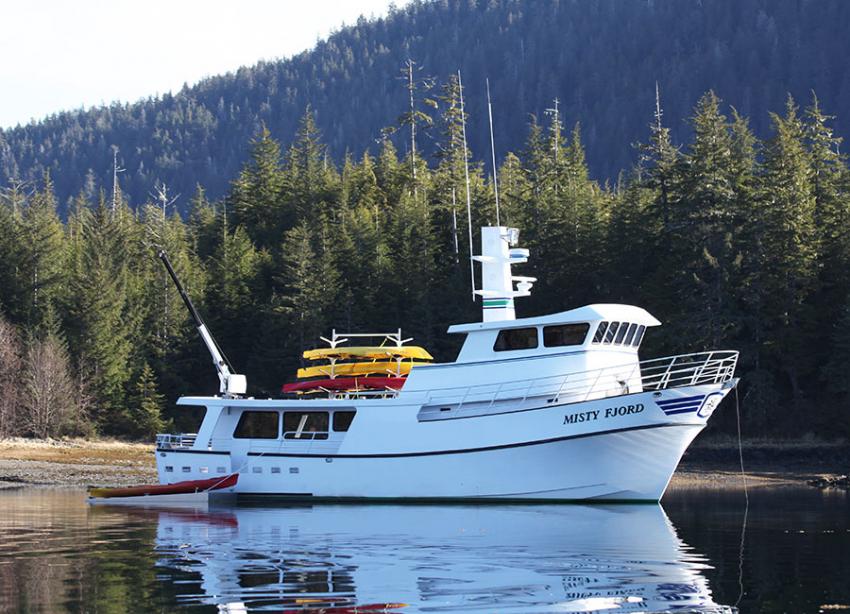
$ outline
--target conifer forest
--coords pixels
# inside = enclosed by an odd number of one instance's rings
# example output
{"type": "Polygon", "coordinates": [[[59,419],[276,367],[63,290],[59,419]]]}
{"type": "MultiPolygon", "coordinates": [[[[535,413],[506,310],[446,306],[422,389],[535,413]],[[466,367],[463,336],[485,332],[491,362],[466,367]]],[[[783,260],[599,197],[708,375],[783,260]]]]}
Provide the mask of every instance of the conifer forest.
{"type": "MultiPolygon", "coordinates": [[[[203,173],[192,171],[196,184],[188,190],[170,175],[113,175],[111,142],[101,141],[105,178],[74,168],[69,181],[61,164],[42,164],[37,176],[5,168],[0,209],[0,436],[106,435],[144,439],[167,428],[185,428],[192,416],[172,405],[180,394],[211,394],[219,390],[214,368],[181,300],[156,255],[163,248],[235,371],[248,375],[249,395],[274,397],[302,363],[299,355],[331,331],[403,331],[441,360],[453,360],[462,340],[445,334],[449,324],[479,320],[481,304],[471,298],[467,212],[468,175],[474,251],[480,249],[479,226],[496,224],[496,186],[501,224],[520,228],[520,245],[532,251],[519,273],[539,278],[530,298],[517,300],[518,317],[565,310],[590,303],[621,302],[643,306],[664,323],[647,334],[641,358],[716,349],[740,349],[740,405],[745,434],[762,437],[850,437],[850,172],[839,134],[841,109],[828,108],[813,91],[745,114],[711,90],[692,96],[682,124],[670,125],[663,86],[638,108],[637,143],[625,137],[610,148],[613,160],[630,160],[617,171],[595,174],[586,155],[587,133],[600,131],[553,104],[544,86],[533,115],[524,107],[499,109],[522,126],[523,135],[501,152],[493,178],[484,99],[462,109],[457,73],[427,74],[413,55],[398,58],[384,78],[398,93],[367,146],[340,147],[346,135],[326,134],[308,96],[303,100],[289,132],[258,114],[238,143],[232,134],[220,144],[247,155],[206,184],[203,173]],[[466,152],[463,141],[464,118],[472,147],[466,152]]],[[[711,432],[736,432],[732,397],[710,426],[711,432]]],[[[347,37],[383,26],[364,23],[342,33],[347,37]]],[[[5,132],[7,153],[25,128],[5,132]]],[[[415,3],[406,16],[441,3],[415,3]]]]}

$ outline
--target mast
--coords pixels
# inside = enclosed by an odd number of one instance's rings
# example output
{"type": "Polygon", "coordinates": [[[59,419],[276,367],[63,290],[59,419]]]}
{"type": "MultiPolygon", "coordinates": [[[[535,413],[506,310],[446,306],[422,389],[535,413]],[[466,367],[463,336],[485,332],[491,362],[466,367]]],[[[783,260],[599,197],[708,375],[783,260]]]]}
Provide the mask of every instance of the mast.
{"type": "Polygon", "coordinates": [[[474,262],[473,249],[473,239],[471,209],[471,201],[470,186],[468,168],[468,155],[466,133],[466,119],[464,105],[463,89],[460,70],[458,70],[458,85],[459,89],[462,126],[463,153],[466,193],[467,217],[471,281],[472,289],[472,300],[475,301],[477,292],[476,293],[474,262]]]}
{"type": "Polygon", "coordinates": [[[489,123],[493,172],[493,180],[495,200],[496,216],[496,226],[500,226],[500,216],[498,184],[495,150],[494,139],[493,120],[492,107],[490,95],[489,80],[487,77],[486,83],[488,107],[489,123]]]}
{"type": "Polygon", "coordinates": [[[158,255],[165,266],[192,318],[194,323],[212,358],[220,381],[220,392],[227,397],[235,397],[246,392],[247,384],[245,375],[231,373],[230,367],[218,347],[188,295],[176,275],[165,251],[161,249],[158,255]]]}

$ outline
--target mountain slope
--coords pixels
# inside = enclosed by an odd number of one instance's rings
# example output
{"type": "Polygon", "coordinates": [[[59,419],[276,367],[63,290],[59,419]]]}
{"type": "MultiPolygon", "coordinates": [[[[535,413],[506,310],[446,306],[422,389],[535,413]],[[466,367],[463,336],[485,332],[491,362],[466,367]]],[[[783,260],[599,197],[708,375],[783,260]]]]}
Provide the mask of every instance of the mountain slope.
{"type": "MultiPolygon", "coordinates": [[[[850,55],[850,3],[838,1],[788,0],[653,1],[443,0],[416,3],[376,21],[359,20],[309,51],[283,61],[263,63],[202,82],[173,95],[52,116],[40,122],[0,132],[0,183],[14,177],[30,181],[50,170],[62,208],[79,191],[111,186],[112,147],[119,148],[122,187],[135,204],[147,199],[156,180],[165,181],[184,207],[199,182],[213,198],[222,195],[247,154],[247,142],[264,123],[284,143],[290,140],[307,105],[311,105],[334,158],[373,147],[381,131],[405,111],[406,94],[398,71],[408,56],[442,82],[459,67],[463,72],[470,116],[469,135],[473,151],[482,159],[489,152],[484,77],[492,82],[498,153],[522,148],[530,114],[543,114],[557,96],[564,123],[581,122],[591,170],[595,177],[612,178],[635,161],[634,142],[645,139],[654,104],[655,82],[660,83],[665,121],[678,141],[687,138],[685,121],[701,93],[710,88],[750,119],[757,134],[766,134],[769,121],[762,109],[782,109],[787,92],[805,101],[815,89],[825,110],[838,113],[837,132],[849,133],[850,71],[844,60],[850,55]]],[[[408,148],[404,130],[395,137],[401,150],[408,148]]],[[[428,136],[417,145],[429,151],[428,136]]]]}

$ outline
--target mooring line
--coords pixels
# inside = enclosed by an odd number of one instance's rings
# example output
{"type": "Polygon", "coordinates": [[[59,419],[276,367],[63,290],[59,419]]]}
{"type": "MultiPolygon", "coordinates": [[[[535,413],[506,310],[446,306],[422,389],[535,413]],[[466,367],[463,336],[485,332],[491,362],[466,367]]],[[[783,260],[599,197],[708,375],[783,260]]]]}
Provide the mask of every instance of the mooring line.
{"type": "Polygon", "coordinates": [[[745,538],[748,516],[749,502],[747,476],[745,471],[743,459],[742,438],[739,396],[737,386],[735,386],[736,410],[739,457],[741,476],[744,488],[745,500],[745,505],[741,533],[739,552],[739,575],[738,579],[739,587],[739,594],[734,606],[737,608],[744,595],[743,573],[744,559],[745,538]]]}

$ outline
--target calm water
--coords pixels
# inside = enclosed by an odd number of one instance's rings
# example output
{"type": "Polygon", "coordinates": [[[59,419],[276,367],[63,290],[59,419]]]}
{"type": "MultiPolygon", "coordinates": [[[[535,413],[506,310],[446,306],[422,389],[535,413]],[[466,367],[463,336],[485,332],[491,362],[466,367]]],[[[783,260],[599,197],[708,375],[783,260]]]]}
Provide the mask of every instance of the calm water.
{"type": "Polygon", "coordinates": [[[642,612],[665,611],[722,612],[819,612],[823,606],[850,605],[850,498],[846,493],[799,489],[759,490],[752,492],[742,553],[743,496],[740,492],[684,491],[668,495],[663,506],[393,506],[235,507],[197,511],[158,511],[87,506],[82,491],[30,488],[0,491],[0,611],[200,611],[353,612],[389,609],[394,612],[642,612]]]}

